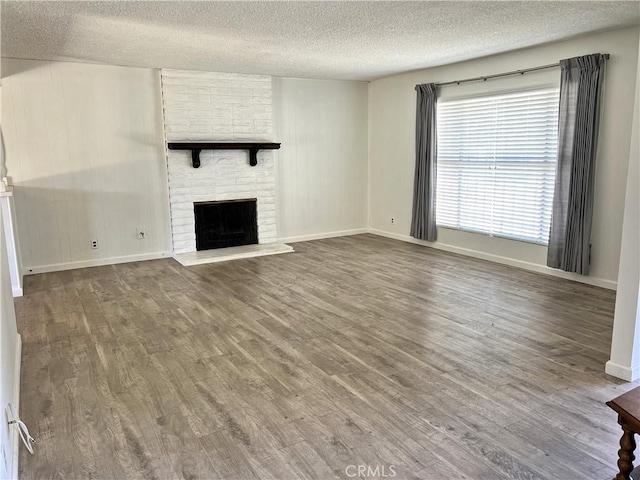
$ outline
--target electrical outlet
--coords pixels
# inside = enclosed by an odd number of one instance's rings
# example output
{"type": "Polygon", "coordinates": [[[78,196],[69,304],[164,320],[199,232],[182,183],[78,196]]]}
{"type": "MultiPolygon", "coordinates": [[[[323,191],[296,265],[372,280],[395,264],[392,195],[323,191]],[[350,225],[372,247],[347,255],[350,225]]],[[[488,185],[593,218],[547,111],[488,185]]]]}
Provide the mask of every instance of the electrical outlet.
{"type": "Polygon", "coordinates": [[[99,243],[97,239],[91,241],[91,248],[94,249],[98,249],[99,247],[99,243]]]}
{"type": "Polygon", "coordinates": [[[146,230],[144,226],[141,226],[136,228],[137,239],[142,240],[146,239],[146,230]]]}

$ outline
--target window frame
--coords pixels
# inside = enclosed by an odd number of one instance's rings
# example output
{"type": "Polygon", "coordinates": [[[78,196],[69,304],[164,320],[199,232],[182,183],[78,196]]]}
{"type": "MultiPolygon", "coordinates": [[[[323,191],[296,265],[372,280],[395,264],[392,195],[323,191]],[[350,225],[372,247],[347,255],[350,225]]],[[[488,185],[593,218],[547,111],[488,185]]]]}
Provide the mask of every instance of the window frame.
{"type": "MultiPolygon", "coordinates": [[[[453,95],[439,98],[436,107],[436,115],[438,115],[438,109],[440,105],[454,102],[500,96],[514,94],[525,94],[528,92],[534,92],[548,90],[555,90],[559,93],[560,87],[559,82],[541,82],[540,84],[528,85],[525,87],[502,88],[493,90],[483,90],[473,93],[467,93],[460,95],[453,95]]],[[[548,247],[549,238],[547,237],[545,241],[537,241],[532,239],[520,238],[499,233],[492,233],[472,228],[459,228],[448,225],[442,225],[438,223],[438,217],[436,214],[436,224],[438,229],[444,229],[461,232],[493,238],[498,238],[523,243],[544,247],[548,247]]],[[[557,152],[556,154],[555,166],[557,174],[557,152]]],[[[440,121],[437,125],[439,136],[440,121]]],[[[438,187],[436,178],[436,190],[438,187]]],[[[439,153],[439,144],[438,147],[437,153],[439,153]]],[[[436,212],[438,207],[436,202],[436,212]]]]}

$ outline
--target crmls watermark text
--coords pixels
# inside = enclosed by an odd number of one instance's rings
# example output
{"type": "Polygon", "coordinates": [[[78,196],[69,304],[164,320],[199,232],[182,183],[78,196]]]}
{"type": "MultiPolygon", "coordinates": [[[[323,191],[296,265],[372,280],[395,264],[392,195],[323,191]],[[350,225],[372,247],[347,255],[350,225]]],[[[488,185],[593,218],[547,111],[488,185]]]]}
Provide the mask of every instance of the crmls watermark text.
{"type": "Polygon", "coordinates": [[[392,478],[396,476],[396,465],[348,465],[345,469],[345,474],[351,478],[392,478]]]}

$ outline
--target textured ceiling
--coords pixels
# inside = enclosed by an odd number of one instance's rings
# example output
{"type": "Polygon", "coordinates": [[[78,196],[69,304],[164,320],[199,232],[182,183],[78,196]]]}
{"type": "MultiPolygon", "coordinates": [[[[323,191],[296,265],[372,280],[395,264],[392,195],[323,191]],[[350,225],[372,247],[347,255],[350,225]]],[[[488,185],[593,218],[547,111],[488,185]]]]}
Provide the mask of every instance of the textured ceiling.
{"type": "Polygon", "coordinates": [[[105,63],[119,65],[263,74],[297,77],[368,80],[401,72],[450,63],[576,36],[584,33],[639,23],[640,3],[607,1],[595,2],[518,1],[430,2],[207,2],[112,1],[70,2],[3,1],[1,5],[1,55],[6,57],[105,63]]]}

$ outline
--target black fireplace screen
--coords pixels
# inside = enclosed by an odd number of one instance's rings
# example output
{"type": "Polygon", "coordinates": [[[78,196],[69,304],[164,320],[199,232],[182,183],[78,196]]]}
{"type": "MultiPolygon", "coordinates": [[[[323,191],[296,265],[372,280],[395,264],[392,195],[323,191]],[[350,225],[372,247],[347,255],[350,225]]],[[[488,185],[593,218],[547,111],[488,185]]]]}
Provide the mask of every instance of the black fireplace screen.
{"type": "Polygon", "coordinates": [[[258,244],[256,199],[244,199],[242,200],[199,202],[194,204],[195,220],[196,247],[197,251],[252,244],[258,244]]]}

